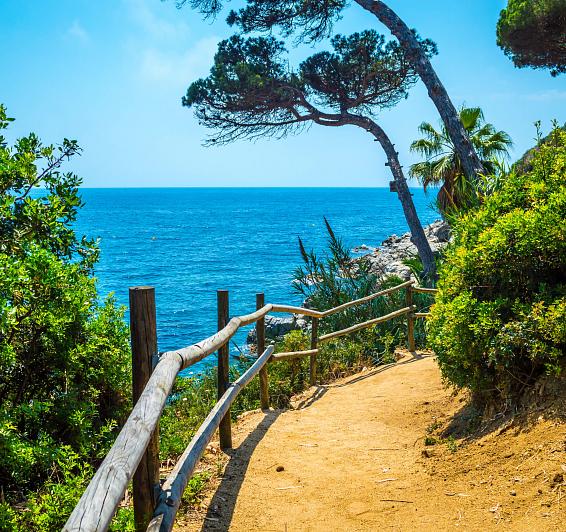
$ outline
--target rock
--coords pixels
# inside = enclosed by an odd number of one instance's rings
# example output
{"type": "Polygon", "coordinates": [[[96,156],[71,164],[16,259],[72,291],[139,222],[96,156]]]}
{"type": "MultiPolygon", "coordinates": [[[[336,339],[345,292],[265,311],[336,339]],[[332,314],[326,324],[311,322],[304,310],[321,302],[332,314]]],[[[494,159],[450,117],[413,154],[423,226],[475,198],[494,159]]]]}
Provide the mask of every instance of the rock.
{"type": "MultiPolygon", "coordinates": [[[[411,269],[403,263],[408,259],[414,258],[417,254],[417,249],[411,241],[410,233],[406,233],[400,236],[394,235],[389,236],[380,246],[370,253],[363,256],[364,259],[369,261],[372,271],[381,277],[396,276],[404,280],[409,280],[412,276],[411,269]]],[[[424,231],[434,253],[438,253],[448,245],[451,237],[449,225],[441,219],[425,227],[424,231]]]]}
{"type": "Polygon", "coordinates": [[[276,471],[279,472],[285,471],[283,470],[285,469],[284,466],[280,465],[276,467],[276,471]]]}
{"type": "MultiPolygon", "coordinates": [[[[279,339],[288,333],[293,330],[308,330],[308,324],[303,316],[296,315],[281,317],[267,315],[265,321],[266,339],[273,340],[279,339]]],[[[249,332],[246,340],[247,344],[256,344],[256,331],[255,327],[249,332]]]]}
{"type": "Polygon", "coordinates": [[[367,244],[362,244],[362,245],[355,247],[352,251],[355,253],[360,253],[366,251],[371,251],[371,252],[375,251],[376,248],[371,247],[366,245],[367,244]]]}

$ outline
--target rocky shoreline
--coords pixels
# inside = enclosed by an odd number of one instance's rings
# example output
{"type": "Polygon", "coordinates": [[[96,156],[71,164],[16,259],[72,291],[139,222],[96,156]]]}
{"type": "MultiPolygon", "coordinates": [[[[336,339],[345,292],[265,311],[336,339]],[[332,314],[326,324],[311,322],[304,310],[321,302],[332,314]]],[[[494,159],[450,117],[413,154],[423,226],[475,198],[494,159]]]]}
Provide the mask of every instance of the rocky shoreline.
{"type": "MultiPolygon", "coordinates": [[[[371,270],[380,278],[396,276],[404,280],[408,280],[414,277],[410,268],[403,262],[417,256],[417,249],[411,241],[411,236],[408,231],[400,236],[393,234],[383,241],[380,246],[373,248],[362,244],[351,251],[360,255],[353,260],[367,260],[371,266],[371,270]]],[[[308,322],[303,316],[294,315],[285,317],[267,316],[265,320],[266,338],[270,340],[276,340],[293,330],[308,330],[308,322]]],[[[437,220],[424,228],[425,234],[435,254],[443,250],[450,241],[451,236],[449,224],[441,220],[437,220]]],[[[256,344],[256,332],[254,327],[248,334],[246,342],[250,347],[256,344]]]]}
{"type": "MultiPolygon", "coordinates": [[[[361,246],[353,249],[353,253],[358,253],[369,252],[359,257],[369,261],[372,271],[380,277],[397,276],[405,280],[409,280],[412,275],[411,269],[403,262],[417,256],[417,250],[415,245],[411,241],[411,234],[408,232],[398,236],[394,234],[390,236],[377,248],[371,248],[367,246],[361,246]]],[[[424,231],[434,253],[436,254],[444,249],[448,244],[451,238],[450,227],[445,221],[438,220],[425,227],[424,231]]]]}

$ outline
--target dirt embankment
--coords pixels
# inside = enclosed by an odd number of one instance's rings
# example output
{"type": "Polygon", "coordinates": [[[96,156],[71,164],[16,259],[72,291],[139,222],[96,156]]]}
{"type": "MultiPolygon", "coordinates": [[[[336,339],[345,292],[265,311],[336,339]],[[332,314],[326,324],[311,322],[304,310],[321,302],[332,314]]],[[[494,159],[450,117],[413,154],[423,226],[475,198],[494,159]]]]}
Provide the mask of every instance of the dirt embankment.
{"type": "Polygon", "coordinates": [[[334,384],[314,389],[297,399],[294,410],[248,413],[237,423],[234,436],[235,446],[221,476],[199,505],[179,520],[177,530],[291,531],[440,530],[524,530],[535,531],[566,530],[566,425],[564,416],[544,405],[527,417],[502,422],[502,415],[495,414],[492,425],[467,437],[462,436],[462,427],[469,426],[470,413],[464,397],[453,397],[443,386],[433,357],[406,357],[394,366],[375,369],[334,384]]]}

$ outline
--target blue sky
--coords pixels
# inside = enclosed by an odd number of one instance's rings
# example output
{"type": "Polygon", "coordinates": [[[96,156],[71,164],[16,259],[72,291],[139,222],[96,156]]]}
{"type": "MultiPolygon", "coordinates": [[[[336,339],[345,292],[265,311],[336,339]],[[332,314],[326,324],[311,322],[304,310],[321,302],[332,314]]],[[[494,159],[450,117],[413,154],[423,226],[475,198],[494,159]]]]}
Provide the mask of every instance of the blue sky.
{"type": "MultiPolygon", "coordinates": [[[[9,115],[16,118],[10,137],[36,131],[45,141],[56,142],[65,137],[76,138],[84,149],[82,157],[72,163],[72,169],[84,177],[84,186],[98,187],[133,186],[383,186],[390,180],[384,157],[369,135],[357,128],[313,128],[297,136],[278,141],[239,142],[222,148],[204,148],[201,144],[207,132],[179,102],[190,82],[208,73],[217,42],[231,33],[222,16],[214,23],[204,21],[190,9],[177,10],[172,0],[0,0],[0,48],[3,52],[0,76],[0,101],[8,106],[9,115]]],[[[533,122],[540,119],[547,131],[553,118],[566,121],[566,77],[553,78],[545,71],[517,70],[495,44],[495,25],[504,0],[390,0],[390,5],[419,33],[436,41],[440,52],[433,62],[455,104],[480,105],[488,120],[511,135],[515,143],[514,158],[531,146],[535,135],[533,122]]],[[[421,83],[413,89],[408,100],[380,116],[380,122],[394,141],[406,166],[415,160],[407,151],[421,120],[438,121],[436,112],[421,83]]],[[[346,10],[336,29],[344,34],[371,27],[388,34],[378,22],[355,5],[346,10]]],[[[309,46],[292,51],[292,58],[297,61],[313,52],[309,46]]]]}

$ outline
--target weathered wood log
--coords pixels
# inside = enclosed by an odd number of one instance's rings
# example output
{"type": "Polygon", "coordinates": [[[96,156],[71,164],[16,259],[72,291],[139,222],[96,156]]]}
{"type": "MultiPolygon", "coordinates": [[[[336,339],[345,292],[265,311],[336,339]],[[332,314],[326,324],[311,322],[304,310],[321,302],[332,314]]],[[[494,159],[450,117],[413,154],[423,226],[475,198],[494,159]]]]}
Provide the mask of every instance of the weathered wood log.
{"type": "Polygon", "coordinates": [[[413,286],[413,291],[415,292],[429,294],[436,294],[438,291],[438,289],[432,288],[427,288],[423,287],[413,286]]]}
{"type": "Polygon", "coordinates": [[[144,453],[153,434],[177,374],[181,367],[182,359],[177,355],[170,353],[162,357],[152,373],[151,377],[114,444],[75,507],[63,529],[67,532],[101,532],[106,530],[144,453]]]}
{"type": "Polygon", "coordinates": [[[362,329],[370,327],[376,324],[384,322],[399,316],[401,316],[413,311],[415,308],[414,306],[400,309],[389,314],[352,326],[348,328],[324,335],[319,338],[319,342],[325,341],[352,333],[362,329]]]}
{"type": "MultiPolygon", "coordinates": [[[[409,312],[407,315],[407,343],[409,352],[414,352],[416,349],[414,333],[414,319],[413,312],[409,312]]],[[[412,287],[408,286],[406,290],[406,307],[413,307],[413,294],[412,287]]]]}
{"type": "Polygon", "coordinates": [[[273,346],[269,346],[247,371],[227,389],[225,393],[209,414],[185,450],[163,485],[159,504],[155,511],[154,516],[147,529],[148,532],[168,532],[172,530],[176,514],[182,499],[182,495],[193,472],[198,462],[219,425],[221,420],[226,414],[239,393],[259,372],[271,358],[273,351],[273,346]]]}
{"type": "MultiPolygon", "coordinates": [[[[260,401],[261,409],[265,410],[269,409],[269,389],[267,363],[259,372],[260,390],[260,401]]],[[[257,354],[265,352],[265,318],[263,317],[256,322],[257,354]]],[[[256,293],[256,309],[259,310],[265,305],[264,297],[264,293],[256,293]]]]}
{"type": "MultiPolygon", "coordinates": [[[[218,397],[220,401],[230,384],[229,379],[229,345],[227,342],[218,348],[218,369],[217,373],[218,397]]],[[[229,320],[229,293],[225,290],[217,290],[218,332],[223,331],[229,320]]],[[[224,450],[232,448],[231,421],[230,409],[228,408],[227,412],[221,420],[219,426],[220,448],[224,450]]]]}
{"type": "Polygon", "coordinates": [[[347,309],[353,306],[357,306],[371,301],[378,297],[393,293],[414,284],[414,281],[407,281],[399,285],[383,290],[362,298],[348,302],[323,312],[324,317],[326,317],[347,309]]]}
{"type": "MultiPolygon", "coordinates": [[[[155,288],[142,286],[129,288],[130,324],[132,363],[132,380],[133,400],[132,404],[136,404],[149,380],[152,372],[154,359],[157,355],[156,313],[155,302],[155,288]]],[[[153,514],[156,503],[156,491],[159,487],[159,423],[157,423],[146,450],[141,459],[133,478],[133,499],[135,528],[137,532],[141,532],[145,530],[153,514]]]]}
{"type": "Polygon", "coordinates": [[[318,311],[311,309],[286,305],[272,305],[272,312],[284,312],[308,316],[320,319],[334,314],[354,306],[361,305],[371,301],[378,297],[393,293],[406,287],[414,284],[414,281],[407,281],[398,285],[375,293],[356,300],[351,301],[325,311],[318,311]]]}
{"type": "Polygon", "coordinates": [[[267,305],[253,313],[232,319],[223,330],[197,344],[175,351],[163,353],[157,366],[145,389],[110,451],[81,498],[68,520],[64,530],[102,531],[106,529],[145,450],[158,421],[178,371],[201,360],[229,341],[239,327],[253,323],[271,311],[271,305],[267,305]]]}
{"type": "Polygon", "coordinates": [[[412,315],[416,318],[425,318],[429,317],[431,313],[429,312],[425,312],[421,313],[415,313],[412,315]]]}
{"type": "Polygon", "coordinates": [[[176,350],[167,352],[178,355],[183,360],[182,370],[200,361],[217,350],[231,339],[240,327],[251,324],[263,317],[271,311],[273,305],[269,304],[259,310],[249,314],[232,318],[223,330],[218,332],[196,344],[176,350]]]}
{"type": "Polygon", "coordinates": [[[268,304],[256,312],[231,319],[224,329],[203,341],[183,349],[162,353],[159,361],[147,385],[112,447],[91,481],[65,525],[64,531],[83,531],[90,532],[106,530],[145,451],[158,421],[177,374],[181,370],[201,360],[216,351],[230,339],[240,327],[253,323],[268,313],[272,306],[268,304]]]}
{"type": "Polygon", "coordinates": [[[313,317],[311,327],[311,350],[316,351],[315,353],[311,354],[310,359],[310,363],[309,382],[311,386],[315,385],[316,381],[317,373],[317,366],[318,344],[318,324],[319,320],[313,317]]]}
{"type": "Polygon", "coordinates": [[[298,314],[316,318],[320,318],[324,317],[324,313],[315,310],[292,306],[286,305],[272,305],[271,312],[282,312],[294,314],[298,314]]]}
{"type": "Polygon", "coordinates": [[[277,353],[272,355],[271,362],[294,359],[309,356],[314,356],[318,353],[318,349],[313,349],[309,350],[290,352],[285,352],[277,353]]]}

